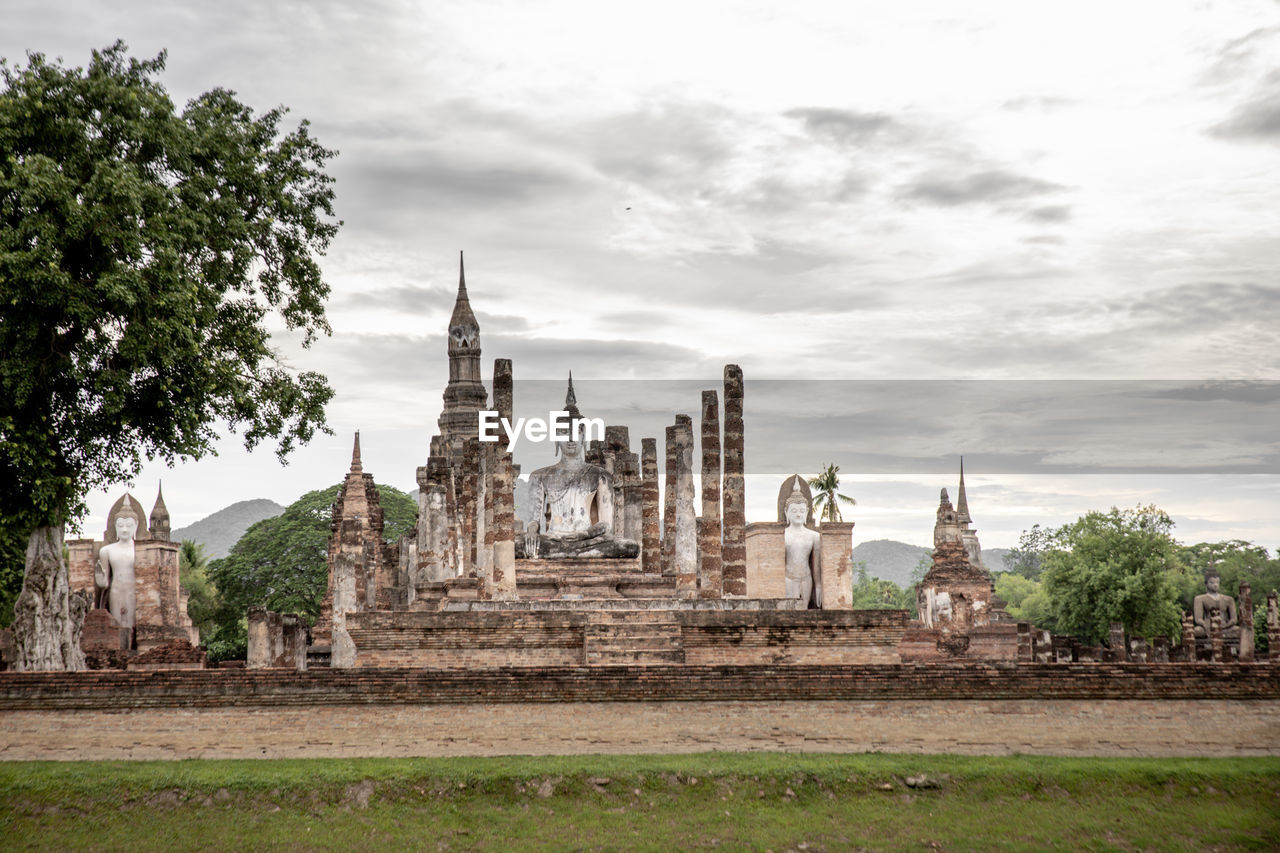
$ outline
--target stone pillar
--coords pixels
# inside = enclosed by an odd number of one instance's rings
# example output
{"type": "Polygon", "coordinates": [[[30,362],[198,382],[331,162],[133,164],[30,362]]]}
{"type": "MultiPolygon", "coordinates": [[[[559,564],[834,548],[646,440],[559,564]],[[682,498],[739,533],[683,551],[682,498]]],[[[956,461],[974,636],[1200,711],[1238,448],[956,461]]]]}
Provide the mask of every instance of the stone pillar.
{"type": "Polygon", "coordinates": [[[853,587],[851,555],[853,522],[840,522],[824,521],[820,527],[821,541],[821,566],[823,586],[822,610],[852,610],[853,587]]]}
{"type": "Polygon", "coordinates": [[[495,444],[484,443],[480,445],[479,461],[481,466],[478,476],[477,521],[477,573],[482,577],[486,577],[492,567],[494,542],[492,528],[494,517],[494,470],[496,466],[495,444]]]}
{"type": "Polygon", "coordinates": [[[270,667],[272,663],[272,646],[268,622],[268,611],[264,608],[259,606],[249,607],[247,614],[247,644],[246,669],[258,669],[270,667]]]}
{"type": "Polygon", "coordinates": [[[661,544],[656,439],[646,437],[642,442],[642,460],[641,465],[642,487],[642,548],[641,552],[642,570],[647,573],[661,574],[661,544]]]}
{"type": "Polygon", "coordinates": [[[1182,635],[1181,641],[1183,650],[1187,653],[1187,662],[1194,663],[1197,661],[1197,654],[1196,639],[1194,631],[1194,622],[1192,614],[1184,613],[1182,619],[1181,631],[1182,635]]]}
{"type": "Polygon", "coordinates": [[[273,611],[267,611],[267,619],[271,661],[270,666],[277,667],[282,665],[285,657],[283,624],[281,614],[273,611]]]}
{"type": "Polygon", "coordinates": [[[288,613],[281,616],[284,654],[282,665],[301,671],[306,670],[306,626],[297,614],[288,613]]]}
{"type": "Polygon", "coordinates": [[[1213,663],[1220,663],[1224,661],[1223,638],[1221,624],[1221,616],[1215,609],[1210,618],[1210,637],[1211,659],[1213,663]]]}
{"type": "MultiPolygon", "coordinates": [[[[514,487],[515,471],[512,454],[507,450],[511,438],[500,429],[498,442],[491,446],[490,458],[492,466],[492,558],[486,597],[496,600],[513,600],[517,598],[515,563],[515,541],[516,531],[514,505],[514,487]]],[[[501,417],[511,420],[513,407],[513,389],[512,366],[510,359],[496,359],[494,367],[494,404],[501,417]]]]}
{"type": "Polygon", "coordinates": [[[665,487],[663,497],[663,519],[661,549],[662,559],[662,575],[667,576],[675,576],[676,572],[674,555],[675,543],[675,513],[677,460],[676,429],[673,425],[665,429],[665,487]]]}
{"type": "Polygon", "coordinates": [[[1255,655],[1254,614],[1251,593],[1251,586],[1246,582],[1242,581],[1239,586],[1239,622],[1241,629],[1238,659],[1243,662],[1253,662],[1255,655]]]}
{"type": "MultiPolygon", "coordinates": [[[[494,366],[493,391],[494,406],[500,417],[511,421],[513,412],[513,380],[512,363],[510,359],[495,359],[494,366]]],[[[504,447],[508,446],[504,430],[499,429],[500,443],[504,447]]]]}
{"type": "Polygon", "coordinates": [[[1278,597],[1277,590],[1273,589],[1268,596],[1267,605],[1267,631],[1269,660],[1273,663],[1280,662],[1280,605],[1278,605],[1278,597]]]}
{"type": "Polygon", "coordinates": [[[1127,661],[1128,657],[1123,624],[1118,622],[1111,622],[1109,629],[1109,643],[1111,652],[1115,660],[1121,662],[1127,661]]]}
{"type": "Polygon", "coordinates": [[[723,529],[722,564],[723,592],[725,597],[746,597],[745,504],[744,430],[743,413],[744,382],[741,367],[730,364],[724,370],[723,513],[723,529]]]}
{"type": "Polygon", "coordinates": [[[350,553],[340,552],[335,556],[334,567],[334,585],[331,650],[331,668],[349,668],[354,666],[356,653],[355,647],[346,627],[347,614],[356,609],[355,561],[350,553]]]}
{"type": "Polygon", "coordinates": [[[1020,662],[1032,662],[1034,659],[1034,640],[1031,628],[1031,624],[1027,622],[1019,622],[1016,624],[1017,636],[1017,655],[1016,659],[1020,662]]]}
{"type": "Polygon", "coordinates": [[[674,430],[676,453],[676,465],[674,557],[677,595],[682,598],[693,598],[697,596],[697,549],[696,516],[694,501],[692,419],[687,415],[677,415],[674,430]]]}
{"type": "Polygon", "coordinates": [[[450,539],[450,503],[448,491],[449,475],[446,458],[439,456],[431,456],[425,468],[420,468],[418,472],[419,495],[418,542],[418,578],[430,581],[441,581],[456,576],[450,539]]]}
{"type": "Polygon", "coordinates": [[[476,576],[476,500],[479,487],[478,478],[480,471],[480,446],[478,438],[468,438],[464,445],[461,506],[462,516],[463,558],[462,575],[466,577],[476,576]]]}
{"type": "Polygon", "coordinates": [[[746,583],[747,597],[754,599],[780,599],[786,597],[785,584],[785,545],[784,538],[785,524],[774,522],[757,522],[745,526],[746,583]]]}
{"type": "Polygon", "coordinates": [[[515,566],[515,529],[512,455],[502,449],[496,456],[494,515],[494,543],[493,548],[494,560],[489,582],[488,597],[497,600],[514,600],[517,596],[515,566]]]}
{"type": "Polygon", "coordinates": [[[711,390],[702,392],[701,449],[701,517],[699,527],[698,595],[702,598],[721,598],[723,593],[721,545],[721,472],[719,406],[717,391],[711,390]]]}

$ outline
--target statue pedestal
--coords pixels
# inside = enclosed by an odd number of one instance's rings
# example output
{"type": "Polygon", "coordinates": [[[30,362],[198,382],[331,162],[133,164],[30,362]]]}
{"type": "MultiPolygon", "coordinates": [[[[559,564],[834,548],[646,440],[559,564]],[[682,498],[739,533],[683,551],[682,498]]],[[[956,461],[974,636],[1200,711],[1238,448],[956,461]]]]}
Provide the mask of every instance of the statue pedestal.
{"type": "Polygon", "coordinates": [[[745,525],[746,593],[748,599],[779,599],[785,597],[785,554],[784,533],[786,524],[779,522],[758,522],[745,525]]]}
{"type": "Polygon", "coordinates": [[[842,522],[824,521],[819,528],[821,535],[821,554],[823,587],[822,610],[852,610],[852,576],[851,559],[853,522],[842,522]]]}

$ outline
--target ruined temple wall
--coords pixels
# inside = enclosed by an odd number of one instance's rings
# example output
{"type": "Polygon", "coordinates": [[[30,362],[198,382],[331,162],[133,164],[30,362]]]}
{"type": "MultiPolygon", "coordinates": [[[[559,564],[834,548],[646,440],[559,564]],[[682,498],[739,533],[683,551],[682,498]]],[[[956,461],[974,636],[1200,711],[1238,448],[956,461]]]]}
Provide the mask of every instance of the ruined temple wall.
{"type": "Polygon", "coordinates": [[[758,522],[745,525],[745,554],[746,590],[748,598],[781,598],[785,596],[785,553],[784,534],[785,524],[773,522],[758,522]]]}
{"type": "Polygon", "coordinates": [[[842,612],[756,610],[744,611],[653,610],[649,611],[529,611],[513,611],[357,613],[348,615],[347,628],[356,648],[356,667],[418,667],[461,669],[490,666],[526,667],[579,665],[590,662],[586,645],[591,631],[602,626],[650,625],[631,638],[621,635],[608,638],[619,653],[634,651],[639,660],[658,643],[676,655],[653,655],[651,663],[685,663],[691,665],[769,665],[899,663],[897,646],[907,627],[906,611],[854,611],[842,612]]]}
{"type": "Polygon", "coordinates": [[[1263,664],[1188,665],[1081,664],[1008,667],[985,666],[697,667],[587,667],[476,672],[373,670],[0,673],[0,755],[9,760],[84,760],[705,752],[710,731],[719,750],[1081,755],[1086,756],[1209,756],[1280,755],[1280,669],[1263,664]]]}

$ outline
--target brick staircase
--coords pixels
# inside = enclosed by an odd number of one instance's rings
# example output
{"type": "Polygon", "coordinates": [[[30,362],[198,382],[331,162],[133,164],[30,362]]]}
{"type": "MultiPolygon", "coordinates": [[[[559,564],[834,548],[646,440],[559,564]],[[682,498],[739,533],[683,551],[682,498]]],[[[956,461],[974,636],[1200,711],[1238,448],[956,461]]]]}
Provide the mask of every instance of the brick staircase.
{"type": "Polygon", "coordinates": [[[584,629],[584,646],[585,664],[593,666],[634,665],[676,665],[685,663],[680,627],[671,611],[619,611],[596,614],[584,629]]]}

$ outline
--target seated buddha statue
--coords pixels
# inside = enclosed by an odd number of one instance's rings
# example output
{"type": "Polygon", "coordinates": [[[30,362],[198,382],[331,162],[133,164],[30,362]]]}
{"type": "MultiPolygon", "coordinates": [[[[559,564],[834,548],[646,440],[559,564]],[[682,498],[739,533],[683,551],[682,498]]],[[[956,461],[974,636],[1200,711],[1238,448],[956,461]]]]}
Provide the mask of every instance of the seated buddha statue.
{"type": "Polygon", "coordinates": [[[1206,592],[1195,597],[1193,603],[1194,633],[1199,638],[1210,637],[1210,621],[1212,613],[1216,610],[1220,615],[1223,640],[1238,640],[1241,630],[1238,624],[1237,606],[1233,597],[1220,593],[1220,577],[1216,569],[1210,569],[1205,578],[1206,592]]]}
{"type": "MultiPolygon", "coordinates": [[[[614,537],[613,499],[614,477],[608,470],[584,461],[584,448],[577,431],[571,428],[569,440],[556,442],[556,451],[560,458],[555,464],[534,471],[530,476],[529,499],[530,519],[525,531],[524,556],[528,558],[554,557],[635,557],[639,552],[639,542],[614,537]]],[[[565,408],[571,415],[571,427],[580,417],[570,383],[565,408]]]]}

